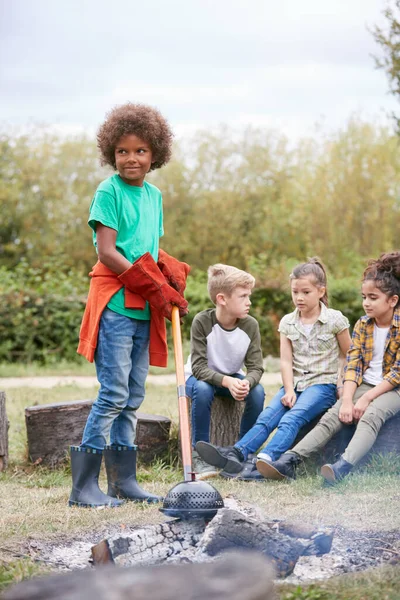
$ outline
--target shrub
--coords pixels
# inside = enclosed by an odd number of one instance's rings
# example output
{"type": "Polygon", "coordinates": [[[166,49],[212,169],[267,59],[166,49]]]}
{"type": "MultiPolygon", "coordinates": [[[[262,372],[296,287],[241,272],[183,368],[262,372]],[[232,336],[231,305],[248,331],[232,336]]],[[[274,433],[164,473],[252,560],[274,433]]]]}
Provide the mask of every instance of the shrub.
{"type": "MultiPolygon", "coordinates": [[[[32,268],[23,260],[14,270],[0,269],[0,362],[32,362],[47,363],[56,362],[63,359],[69,361],[79,360],[76,350],[80,325],[89,283],[88,275],[68,269],[64,269],[51,260],[40,268],[32,268]]],[[[284,289],[275,287],[260,287],[255,289],[252,295],[252,306],[251,313],[259,322],[264,355],[279,355],[279,335],[277,331],[280,319],[293,309],[289,288],[284,289]]],[[[362,313],[358,282],[347,279],[331,282],[330,295],[331,306],[342,311],[349,319],[352,326],[362,313]]],[[[213,306],[207,294],[207,278],[205,272],[195,271],[189,276],[186,294],[189,303],[190,313],[184,320],[182,327],[183,339],[189,339],[191,324],[195,315],[202,310],[213,306]]],[[[167,337],[172,345],[171,335],[167,337]]]]}

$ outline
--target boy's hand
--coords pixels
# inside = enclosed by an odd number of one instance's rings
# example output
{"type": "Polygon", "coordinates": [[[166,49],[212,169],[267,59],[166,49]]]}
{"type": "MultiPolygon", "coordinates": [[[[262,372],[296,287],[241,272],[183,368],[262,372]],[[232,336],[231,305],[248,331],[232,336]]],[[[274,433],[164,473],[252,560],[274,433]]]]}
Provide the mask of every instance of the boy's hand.
{"type": "Polygon", "coordinates": [[[357,401],[355,405],[354,406],[354,412],[353,410],[354,418],[357,420],[361,419],[361,418],[365,412],[371,402],[368,398],[367,394],[363,394],[357,401]]]}
{"type": "Polygon", "coordinates": [[[248,380],[241,380],[233,377],[229,379],[229,386],[228,388],[233,398],[238,401],[243,401],[248,394],[250,390],[250,384],[248,380]]]}
{"type": "Polygon", "coordinates": [[[351,424],[353,421],[353,414],[354,408],[352,400],[348,400],[342,401],[342,402],[339,413],[339,417],[340,421],[346,424],[351,424]]]}
{"type": "Polygon", "coordinates": [[[287,393],[286,391],[284,395],[281,399],[281,403],[285,406],[289,408],[293,407],[297,399],[297,398],[296,394],[294,390],[289,390],[287,393]]]}

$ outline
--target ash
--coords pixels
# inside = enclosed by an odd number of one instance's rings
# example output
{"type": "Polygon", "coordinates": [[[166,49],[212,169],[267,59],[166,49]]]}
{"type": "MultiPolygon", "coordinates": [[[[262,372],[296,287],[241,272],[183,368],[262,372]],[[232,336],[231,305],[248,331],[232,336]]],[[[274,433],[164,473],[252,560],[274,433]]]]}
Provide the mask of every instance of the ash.
{"type": "Polygon", "coordinates": [[[330,553],[320,556],[303,556],[299,558],[292,574],[286,578],[284,582],[295,583],[316,580],[321,580],[346,573],[357,572],[387,564],[400,563],[400,534],[399,530],[382,532],[372,531],[353,531],[340,527],[336,527],[330,553]]]}
{"type": "MultiPolygon", "coordinates": [[[[92,567],[92,553],[94,546],[103,540],[107,540],[114,553],[114,562],[118,565],[129,565],[130,556],[135,555],[135,564],[150,564],[214,561],[214,557],[206,556],[200,551],[206,525],[203,521],[188,521],[170,520],[160,524],[155,524],[142,527],[111,527],[99,532],[91,532],[72,539],[49,542],[30,541],[25,550],[33,560],[46,563],[54,569],[64,571],[80,570],[92,567]]],[[[333,529],[332,546],[326,554],[309,553],[299,556],[293,571],[285,578],[285,582],[292,583],[321,580],[346,573],[360,571],[390,563],[400,562],[400,531],[354,531],[339,526],[333,529]]],[[[282,531],[295,528],[298,541],[309,547],[313,536],[305,531],[313,528],[302,523],[294,524],[282,520],[270,519],[255,506],[247,503],[240,502],[233,498],[227,498],[224,503],[229,509],[238,511],[253,521],[268,521],[272,529],[282,531]]],[[[321,524],[313,530],[321,533],[321,524]]]]}

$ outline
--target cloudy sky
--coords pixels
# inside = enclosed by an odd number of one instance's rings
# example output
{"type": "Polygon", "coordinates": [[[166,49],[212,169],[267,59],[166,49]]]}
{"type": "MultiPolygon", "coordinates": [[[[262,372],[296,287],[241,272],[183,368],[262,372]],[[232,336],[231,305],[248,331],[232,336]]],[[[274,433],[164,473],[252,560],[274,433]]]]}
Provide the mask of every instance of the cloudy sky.
{"type": "Polygon", "coordinates": [[[388,94],[388,84],[384,73],[375,69],[372,55],[380,52],[367,28],[383,22],[384,0],[0,0],[1,69],[0,120],[22,126],[32,121],[54,124],[64,131],[95,130],[110,107],[128,101],[148,103],[157,106],[169,119],[179,136],[200,128],[214,127],[221,122],[237,127],[248,124],[273,127],[294,138],[312,132],[317,121],[326,129],[340,128],[354,112],[368,118],[386,119],[384,115],[397,108],[396,100],[388,94]]]}

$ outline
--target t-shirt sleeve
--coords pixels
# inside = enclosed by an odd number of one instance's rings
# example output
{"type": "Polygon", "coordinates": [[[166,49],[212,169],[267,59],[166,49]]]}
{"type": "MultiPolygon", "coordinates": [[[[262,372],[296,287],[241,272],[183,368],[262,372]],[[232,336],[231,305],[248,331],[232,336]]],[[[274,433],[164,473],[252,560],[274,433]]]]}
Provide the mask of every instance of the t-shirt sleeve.
{"type": "Polygon", "coordinates": [[[348,318],[343,315],[340,311],[337,311],[336,317],[333,328],[333,333],[336,335],[347,329],[349,329],[350,325],[348,318]]]}
{"type": "Polygon", "coordinates": [[[160,238],[163,237],[164,233],[163,218],[163,207],[162,196],[160,196],[160,208],[159,215],[160,213],[159,230],[159,236],[160,238]]]}
{"type": "Polygon", "coordinates": [[[98,222],[108,227],[118,231],[118,217],[116,207],[116,199],[111,193],[97,190],[90,206],[88,224],[96,232],[96,223],[98,222]]]}
{"type": "Polygon", "coordinates": [[[289,331],[286,316],[284,316],[279,323],[278,332],[284,334],[282,335],[287,335],[289,331]]]}

